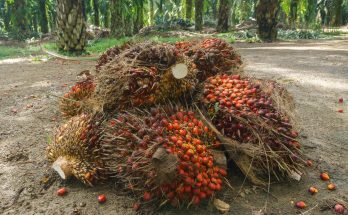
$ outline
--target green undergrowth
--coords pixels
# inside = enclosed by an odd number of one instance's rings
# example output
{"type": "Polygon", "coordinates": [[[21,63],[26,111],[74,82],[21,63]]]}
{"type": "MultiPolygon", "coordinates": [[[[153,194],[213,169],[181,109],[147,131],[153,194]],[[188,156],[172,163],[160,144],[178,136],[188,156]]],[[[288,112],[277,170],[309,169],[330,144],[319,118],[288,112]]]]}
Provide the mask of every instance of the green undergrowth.
{"type": "Polygon", "coordinates": [[[9,58],[13,58],[24,57],[32,55],[36,55],[40,53],[40,47],[36,45],[23,45],[19,46],[11,45],[0,45],[0,60],[9,58]]]}

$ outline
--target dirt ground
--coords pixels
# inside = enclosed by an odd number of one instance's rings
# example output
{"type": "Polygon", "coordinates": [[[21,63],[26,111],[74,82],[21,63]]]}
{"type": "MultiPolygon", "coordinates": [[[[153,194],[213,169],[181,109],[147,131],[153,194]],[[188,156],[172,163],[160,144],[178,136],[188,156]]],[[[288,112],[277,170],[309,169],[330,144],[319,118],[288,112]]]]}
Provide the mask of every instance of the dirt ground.
{"type": "MultiPolygon", "coordinates": [[[[243,179],[236,169],[230,172],[233,190],[229,189],[221,197],[231,205],[230,214],[247,214],[264,209],[270,214],[335,214],[326,204],[334,199],[348,202],[348,58],[348,40],[320,40],[316,41],[286,42],[267,44],[236,44],[246,63],[245,73],[256,77],[276,80],[283,84],[294,96],[297,114],[302,131],[303,150],[314,162],[314,167],[309,169],[300,182],[285,182],[272,184],[269,195],[266,189],[253,186],[247,183],[240,189],[243,179]],[[318,178],[321,171],[328,171],[337,187],[337,191],[327,191],[326,184],[318,178]],[[309,207],[300,211],[293,206],[294,201],[305,200],[309,207]],[[318,186],[319,192],[315,197],[308,194],[307,189],[312,185],[318,186]],[[343,105],[337,103],[340,96],[346,100],[343,105]],[[344,113],[337,113],[338,108],[343,108],[344,113]]],[[[58,110],[57,96],[61,96],[75,80],[78,73],[86,69],[93,69],[95,62],[87,61],[64,61],[55,59],[44,62],[31,61],[26,59],[0,61],[0,214],[112,214],[136,214],[132,208],[133,200],[119,193],[109,184],[88,188],[73,179],[66,182],[54,177],[44,154],[47,143],[54,129],[62,121],[58,110]],[[69,191],[68,196],[56,197],[56,191],[61,186],[66,186],[69,191]],[[105,193],[108,199],[104,205],[98,204],[96,197],[101,193],[105,193]],[[52,179],[47,182],[43,183],[48,178],[52,179]]],[[[166,208],[148,214],[218,214],[211,205],[204,205],[199,208],[190,210],[178,210],[166,208]]]]}

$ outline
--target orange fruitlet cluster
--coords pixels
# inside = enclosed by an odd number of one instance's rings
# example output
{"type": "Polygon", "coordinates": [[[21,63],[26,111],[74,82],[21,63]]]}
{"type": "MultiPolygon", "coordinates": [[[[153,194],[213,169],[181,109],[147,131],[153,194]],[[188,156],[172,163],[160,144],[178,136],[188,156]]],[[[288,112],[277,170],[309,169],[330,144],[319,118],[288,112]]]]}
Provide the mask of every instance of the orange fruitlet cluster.
{"type": "Polygon", "coordinates": [[[226,170],[214,165],[214,161],[211,152],[211,148],[219,148],[220,143],[212,132],[200,120],[196,119],[193,112],[189,111],[177,111],[174,115],[172,111],[164,111],[160,109],[152,109],[151,116],[141,118],[141,116],[133,115],[119,115],[118,119],[109,121],[111,128],[114,128],[110,133],[121,140],[117,143],[118,147],[117,157],[118,161],[117,168],[117,177],[127,185],[125,187],[133,192],[136,190],[143,190],[141,197],[144,202],[155,199],[162,200],[167,200],[174,206],[197,204],[202,200],[209,198],[216,191],[220,190],[222,185],[222,177],[227,175],[226,170]],[[154,153],[160,147],[165,148],[168,153],[175,155],[178,160],[175,173],[176,176],[159,184],[156,181],[156,172],[151,164],[151,160],[154,153]]]}
{"type": "Polygon", "coordinates": [[[184,202],[191,203],[195,205],[199,205],[200,201],[210,197],[214,192],[220,190],[222,185],[222,177],[227,174],[225,169],[214,166],[213,161],[213,157],[210,152],[209,148],[212,147],[216,148],[220,145],[219,141],[209,137],[208,136],[214,137],[211,132],[201,121],[196,119],[193,112],[185,112],[179,111],[179,112],[171,116],[169,121],[165,120],[161,121],[166,128],[169,136],[168,141],[164,145],[168,152],[177,155],[179,160],[179,164],[177,169],[178,179],[170,184],[163,184],[160,188],[172,205],[177,206],[184,202]],[[211,146],[208,142],[209,138],[212,144],[211,146]],[[206,140],[202,136],[208,137],[206,140]]]}
{"type": "Polygon", "coordinates": [[[242,143],[247,142],[257,142],[257,139],[250,129],[249,125],[254,129],[261,132],[262,130],[260,125],[251,123],[250,125],[245,124],[243,121],[236,117],[240,117],[244,119],[259,118],[269,126],[273,128],[282,135],[275,134],[278,138],[274,138],[268,134],[264,135],[263,140],[265,142],[275,149],[280,149],[282,144],[285,144],[288,148],[298,149],[300,148],[300,144],[292,138],[297,138],[298,133],[293,130],[289,120],[276,110],[272,100],[260,87],[260,86],[247,79],[243,79],[238,75],[219,75],[208,78],[204,87],[204,93],[202,101],[209,109],[211,113],[216,115],[213,121],[214,125],[228,137],[235,139],[242,143]]]}

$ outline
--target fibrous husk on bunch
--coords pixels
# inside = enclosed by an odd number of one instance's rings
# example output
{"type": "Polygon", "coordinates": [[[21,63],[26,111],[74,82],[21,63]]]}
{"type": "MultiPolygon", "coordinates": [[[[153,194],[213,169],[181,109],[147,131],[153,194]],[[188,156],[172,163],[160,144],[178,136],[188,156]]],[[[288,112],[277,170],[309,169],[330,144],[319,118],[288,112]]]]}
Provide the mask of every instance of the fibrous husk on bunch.
{"type": "Polygon", "coordinates": [[[63,97],[60,100],[59,106],[62,113],[64,117],[71,117],[82,113],[83,111],[86,100],[90,98],[92,94],[95,89],[95,84],[92,77],[90,76],[85,79],[85,80],[78,82],[71,88],[69,92],[65,93],[63,97]]]}
{"type": "Polygon", "coordinates": [[[242,64],[241,56],[237,53],[233,46],[224,40],[216,38],[211,38],[198,41],[189,41],[177,42],[175,45],[183,54],[191,59],[199,71],[198,78],[200,81],[204,81],[208,77],[222,72],[226,72],[232,69],[238,69],[242,64]]]}
{"type": "Polygon", "coordinates": [[[272,99],[271,95],[275,90],[274,86],[270,88],[268,92],[262,90],[260,84],[256,84],[250,79],[242,78],[238,75],[219,75],[208,78],[204,86],[204,90],[201,101],[208,111],[208,115],[211,117],[213,126],[219,131],[229,155],[246,176],[253,182],[257,184],[264,184],[268,179],[269,174],[275,177],[279,180],[295,173],[300,174],[302,165],[301,157],[300,144],[296,139],[299,133],[295,131],[287,115],[277,109],[278,104],[272,99]]]}
{"type": "Polygon", "coordinates": [[[152,43],[139,43],[125,50],[115,58],[104,66],[97,75],[97,86],[94,98],[104,111],[117,110],[121,110],[129,107],[145,105],[151,105],[161,103],[170,100],[175,100],[181,97],[187,93],[188,95],[194,89],[197,82],[196,77],[196,70],[192,68],[191,64],[187,62],[186,58],[178,55],[177,51],[174,46],[166,44],[152,43]],[[176,73],[182,77],[175,77],[176,73]]]}
{"type": "Polygon", "coordinates": [[[89,185],[93,185],[99,181],[106,179],[108,177],[108,173],[103,170],[105,170],[103,160],[104,157],[101,150],[100,139],[102,132],[100,125],[102,122],[102,116],[82,114],[73,117],[57,129],[52,141],[47,148],[46,153],[48,160],[53,163],[52,168],[56,170],[63,179],[67,179],[68,177],[73,176],[84,183],[89,185]]]}
{"type": "Polygon", "coordinates": [[[103,66],[107,64],[109,62],[116,58],[119,54],[125,50],[129,49],[132,45],[129,41],[121,46],[116,46],[109,49],[102,54],[99,58],[96,65],[96,72],[99,72],[103,66]]]}
{"type": "Polygon", "coordinates": [[[109,170],[116,170],[116,178],[121,187],[133,194],[136,198],[141,199],[145,202],[158,201],[161,205],[168,202],[174,206],[178,207],[191,204],[198,205],[200,201],[208,198],[214,194],[214,192],[220,190],[222,185],[222,177],[226,175],[226,170],[215,165],[212,153],[212,149],[220,145],[214,133],[207,128],[202,122],[196,118],[193,112],[175,108],[165,108],[167,109],[154,108],[149,112],[137,111],[132,113],[128,112],[123,114],[119,114],[117,118],[109,120],[103,141],[103,146],[110,149],[110,153],[109,157],[113,157],[108,164],[109,170]]]}

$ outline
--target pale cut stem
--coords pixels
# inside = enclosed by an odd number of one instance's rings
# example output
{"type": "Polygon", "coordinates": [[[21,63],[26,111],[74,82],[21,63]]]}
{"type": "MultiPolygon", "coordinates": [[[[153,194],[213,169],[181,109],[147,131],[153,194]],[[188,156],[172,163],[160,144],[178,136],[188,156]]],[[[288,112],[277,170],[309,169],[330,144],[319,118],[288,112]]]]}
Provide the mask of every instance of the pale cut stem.
{"type": "Polygon", "coordinates": [[[58,173],[61,178],[65,180],[66,179],[73,175],[72,172],[72,168],[70,162],[65,158],[61,156],[59,157],[58,157],[56,161],[53,163],[52,168],[58,173]]]}
{"type": "Polygon", "coordinates": [[[180,63],[176,64],[172,69],[172,72],[173,76],[177,79],[181,79],[186,77],[188,74],[188,70],[187,65],[182,63],[180,63]]]}

